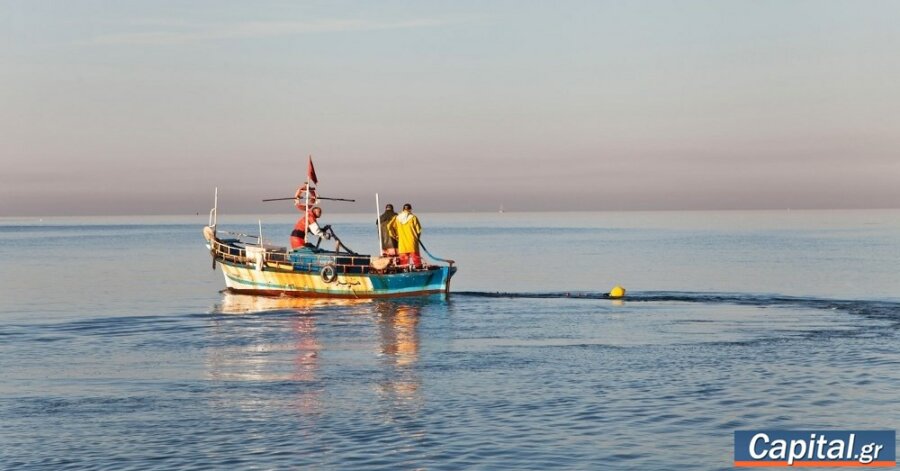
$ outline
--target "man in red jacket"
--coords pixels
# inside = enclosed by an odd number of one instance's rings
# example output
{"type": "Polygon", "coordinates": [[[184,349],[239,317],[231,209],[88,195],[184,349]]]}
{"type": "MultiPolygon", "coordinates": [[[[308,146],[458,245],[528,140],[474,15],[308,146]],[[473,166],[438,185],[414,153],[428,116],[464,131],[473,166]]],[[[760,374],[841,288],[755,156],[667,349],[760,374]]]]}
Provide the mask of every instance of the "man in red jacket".
{"type": "MultiPolygon", "coordinates": [[[[319,227],[317,220],[321,217],[322,211],[319,206],[310,208],[309,212],[300,217],[295,225],[290,238],[292,249],[296,249],[305,245],[305,234],[308,232],[321,238],[330,239],[330,235],[319,227]]],[[[305,202],[299,200],[294,204],[302,213],[305,208],[305,202]]]]}

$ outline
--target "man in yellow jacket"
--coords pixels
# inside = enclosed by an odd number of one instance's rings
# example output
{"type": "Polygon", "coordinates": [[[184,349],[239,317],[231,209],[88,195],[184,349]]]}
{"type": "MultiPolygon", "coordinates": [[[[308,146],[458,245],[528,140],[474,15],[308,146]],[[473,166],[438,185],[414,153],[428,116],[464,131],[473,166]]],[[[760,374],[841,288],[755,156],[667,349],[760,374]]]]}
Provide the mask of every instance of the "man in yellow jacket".
{"type": "Polygon", "coordinates": [[[419,239],[421,232],[421,226],[417,217],[413,214],[411,205],[408,203],[403,205],[403,209],[401,213],[394,217],[389,224],[389,228],[391,235],[397,239],[397,250],[399,257],[399,265],[405,265],[410,264],[417,268],[422,267],[422,261],[419,252],[419,239]]]}

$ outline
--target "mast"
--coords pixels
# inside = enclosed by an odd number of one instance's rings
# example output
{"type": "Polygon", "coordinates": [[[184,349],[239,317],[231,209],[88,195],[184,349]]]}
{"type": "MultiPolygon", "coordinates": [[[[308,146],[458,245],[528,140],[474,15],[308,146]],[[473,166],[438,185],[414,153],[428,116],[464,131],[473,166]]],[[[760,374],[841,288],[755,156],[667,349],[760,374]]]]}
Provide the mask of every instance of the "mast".
{"type": "Polygon", "coordinates": [[[214,197],[214,207],[210,210],[209,217],[209,225],[213,231],[213,235],[215,235],[217,226],[217,209],[218,193],[218,189],[216,186],[214,197]]]}
{"type": "MultiPolygon", "coordinates": [[[[310,222],[308,217],[309,215],[310,186],[310,173],[307,168],[306,193],[305,209],[304,218],[305,222],[304,239],[304,246],[307,242],[307,236],[310,222]]],[[[308,158],[311,163],[311,153],[308,158]]]]}
{"type": "Polygon", "coordinates": [[[380,208],[379,197],[378,193],[375,194],[376,204],[376,218],[378,229],[378,237],[379,241],[378,252],[381,256],[383,249],[382,229],[381,227],[380,212],[379,214],[380,208]]]}

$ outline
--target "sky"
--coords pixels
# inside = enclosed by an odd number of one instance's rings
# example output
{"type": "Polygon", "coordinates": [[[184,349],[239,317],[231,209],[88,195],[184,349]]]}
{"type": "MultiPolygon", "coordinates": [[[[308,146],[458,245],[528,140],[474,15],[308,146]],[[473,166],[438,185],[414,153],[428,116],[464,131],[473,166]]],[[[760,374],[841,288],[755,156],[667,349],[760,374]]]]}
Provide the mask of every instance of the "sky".
{"type": "Polygon", "coordinates": [[[290,203],[261,203],[262,198],[289,197],[305,178],[307,156],[313,155],[322,196],[358,199],[358,203],[329,203],[330,211],[374,212],[374,194],[397,204],[410,201],[419,211],[611,210],[900,208],[900,2],[892,1],[378,1],[0,1],[0,217],[123,214],[206,214],[218,186],[221,206],[234,213],[293,212],[290,203]]]}

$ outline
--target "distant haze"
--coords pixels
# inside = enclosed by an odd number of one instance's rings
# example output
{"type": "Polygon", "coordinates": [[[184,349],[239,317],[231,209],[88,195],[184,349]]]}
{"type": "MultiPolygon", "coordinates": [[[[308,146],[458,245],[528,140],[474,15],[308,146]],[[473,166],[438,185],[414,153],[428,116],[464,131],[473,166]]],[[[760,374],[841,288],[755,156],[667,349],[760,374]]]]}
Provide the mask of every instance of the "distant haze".
{"type": "Polygon", "coordinates": [[[290,203],[260,203],[261,198],[290,196],[305,177],[307,155],[313,154],[322,195],[358,199],[357,205],[331,203],[328,210],[358,212],[373,209],[375,192],[396,204],[411,202],[419,211],[542,210],[886,208],[900,205],[900,1],[633,1],[286,2],[22,1],[0,3],[0,216],[205,213],[211,207],[214,188],[232,213],[290,212],[290,203]]]}

